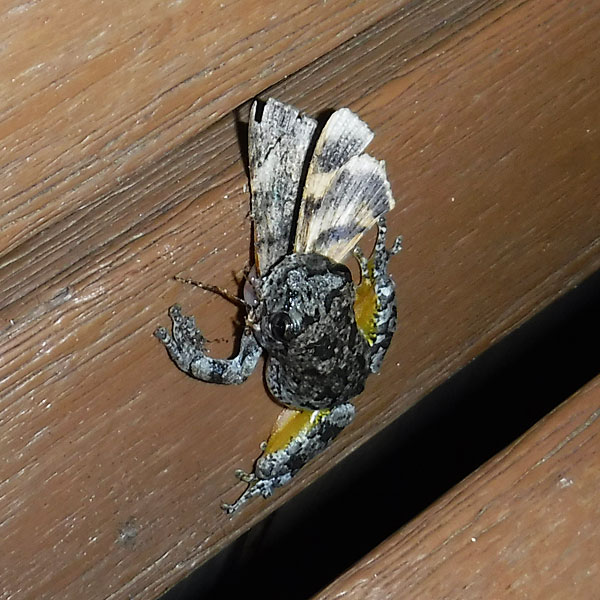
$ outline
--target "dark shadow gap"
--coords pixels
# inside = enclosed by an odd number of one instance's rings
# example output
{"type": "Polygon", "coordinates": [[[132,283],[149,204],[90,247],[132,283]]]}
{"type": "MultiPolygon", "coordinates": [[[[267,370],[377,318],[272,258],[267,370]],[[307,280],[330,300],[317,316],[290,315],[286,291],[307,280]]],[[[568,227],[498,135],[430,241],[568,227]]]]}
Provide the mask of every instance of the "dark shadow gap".
{"type": "Polygon", "coordinates": [[[270,600],[297,600],[310,598],[471,472],[515,439],[600,372],[600,355],[596,349],[600,333],[600,276],[598,272],[477,358],[324,476],[260,523],[165,594],[161,600],[178,600],[236,598],[270,600]]]}

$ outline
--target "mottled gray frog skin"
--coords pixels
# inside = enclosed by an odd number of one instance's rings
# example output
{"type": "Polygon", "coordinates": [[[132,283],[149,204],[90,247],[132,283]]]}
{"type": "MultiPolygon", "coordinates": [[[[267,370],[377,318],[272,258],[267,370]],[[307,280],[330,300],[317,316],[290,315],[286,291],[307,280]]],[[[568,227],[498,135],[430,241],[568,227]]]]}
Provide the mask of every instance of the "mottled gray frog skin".
{"type": "Polygon", "coordinates": [[[177,304],[169,310],[173,325],[171,334],[162,326],[154,334],[166,347],[172,359],[181,370],[201,380],[213,383],[240,384],[253,372],[263,351],[267,353],[266,379],[268,387],[277,401],[291,408],[311,412],[315,418],[308,427],[295,436],[283,447],[267,452],[257,460],[253,473],[236,470],[236,476],[250,485],[235,503],[222,505],[226,512],[233,513],[255,496],[269,497],[276,488],[288,483],[300,468],[322,451],[339,432],[353,420],[356,411],[350,399],[361,393],[368,373],[378,372],[396,327],[396,309],[394,283],[387,271],[389,258],[400,250],[400,238],[389,251],[386,247],[386,221],[381,217],[372,262],[368,263],[360,251],[356,251],[363,279],[371,281],[378,299],[377,309],[373,316],[373,337],[370,345],[356,324],[354,306],[356,288],[347,267],[318,254],[291,254],[284,257],[263,277],[252,277],[247,285],[253,286],[246,325],[237,356],[231,359],[213,359],[205,353],[205,337],[196,327],[194,318],[183,315],[177,304]]]}
{"type": "Polygon", "coordinates": [[[397,325],[394,283],[387,271],[390,256],[400,249],[399,240],[387,250],[385,214],[395,206],[384,164],[363,152],[374,136],[366,124],[355,114],[344,108],[334,111],[315,141],[317,122],[291,106],[269,98],[261,109],[254,102],[249,117],[249,163],[256,262],[245,291],[247,318],[238,353],[232,359],[215,359],[206,354],[205,339],[192,317],[183,315],[178,304],[169,309],[173,331],[160,326],[155,333],[179,369],[204,382],[224,384],[242,384],[255,369],[264,350],[266,357],[265,379],[272,396],[280,403],[292,409],[278,421],[251,474],[238,470],[235,475],[250,485],[236,502],[222,507],[231,513],[255,496],[269,497],[274,489],[287,483],[299,469],[324,449],[333,438],[354,419],[355,409],[351,400],[363,390],[367,374],[378,372],[397,325]],[[377,225],[378,230],[375,248],[368,261],[357,246],[364,233],[377,225]],[[344,262],[353,251],[361,269],[361,284],[357,289],[344,262]]]}
{"type": "Polygon", "coordinates": [[[324,256],[313,254],[292,254],[287,256],[271,270],[267,277],[259,280],[256,289],[258,304],[254,317],[258,325],[255,334],[260,344],[268,353],[266,380],[270,391],[279,402],[291,408],[323,409],[342,403],[357,395],[363,390],[369,367],[367,358],[370,352],[369,346],[357,327],[353,310],[355,291],[350,272],[346,266],[334,263],[324,256]]]}

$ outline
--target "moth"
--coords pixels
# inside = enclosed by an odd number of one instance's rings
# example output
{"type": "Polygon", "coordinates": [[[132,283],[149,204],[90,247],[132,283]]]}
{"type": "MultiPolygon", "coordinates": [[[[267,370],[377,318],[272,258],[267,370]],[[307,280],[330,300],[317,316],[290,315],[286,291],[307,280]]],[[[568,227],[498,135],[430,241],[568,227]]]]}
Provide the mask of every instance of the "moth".
{"type": "Polygon", "coordinates": [[[236,502],[222,506],[230,514],[256,496],[269,497],[275,489],[289,482],[299,469],[324,449],[335,436],[354,419],[355,409],[352,399],[362,392],[368,375],[379,371],[396,327],[395,285],[388,271],[389,258],[400,250],[400,237],[387,249],[385,214],[395,206],[383,161],[379,161],[363,152],[374,136],[368,126],[346,107],[333,112],[315,141],[317,122],[291,106],[269,98],[264,105],[252,104],[249,123],[249,162],[255,262],[245,281],[244,296],[246,320],[238,354],[230,359],[211,359],[205,348],[205,339],[192,317],[183,315],[178,304],[171,307],[172,332],[161,326],[154,332],[180,370],[204,382],[240,385],[255,370],[262,354],[266,354],[265,380],[271,395],[284,407],[252,472],[236,471],[236,476],[249,485],[236,502]],[[376,225],[378,229],[373,252],[368,260],[357,245],[362,236],[376,225]],[[352,252],[357,259],[361,276],[358,286],[354,283],[351,272],[344,262],[352,252]]]}

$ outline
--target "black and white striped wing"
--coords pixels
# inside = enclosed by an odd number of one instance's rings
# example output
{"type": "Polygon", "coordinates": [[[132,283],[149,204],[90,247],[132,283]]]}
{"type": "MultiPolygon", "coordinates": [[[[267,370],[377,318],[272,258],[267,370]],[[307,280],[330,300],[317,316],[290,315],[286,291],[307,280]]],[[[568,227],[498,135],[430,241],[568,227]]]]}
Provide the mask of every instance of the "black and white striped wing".
{"type": "Polygon", "coordinates": [[[264,104],[260,116],[256,101],[252,106],[249,124],[249,163],[252,198],[252,215],[254,222],[254,240],[257,269],[259,273],[266,273],[270,267],[291,251],[293,221],[300,193],[300,186],[307,154],[316,126],[316,121],[300,113],[295,107],[270,99],[264,104]]]}
{"type": "Polygon", "coordinates": [[[342,262],[353,249],[364,234],[375,225],[380,217],[395,206],[385,169],[385,163],[362,153],[373,137],[371,130],[359,117],[345,107],[335,112],[327,122],[317,142],[307,175],[301,203],[295,239],[294,251],[298,253],[316,253],[324,255],[336,262],[342,262]]]}

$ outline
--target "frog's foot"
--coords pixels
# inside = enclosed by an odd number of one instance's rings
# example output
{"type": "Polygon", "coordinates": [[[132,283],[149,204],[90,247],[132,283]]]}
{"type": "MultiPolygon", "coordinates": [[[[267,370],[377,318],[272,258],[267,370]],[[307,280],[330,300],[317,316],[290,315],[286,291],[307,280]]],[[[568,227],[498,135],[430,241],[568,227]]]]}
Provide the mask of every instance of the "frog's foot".
{"type": "Polygon", "coordinates": [[[199,356],[204,355],[205,338],[196,326],[194,317],[183,315],[180,306],[176,304],[169,309],[169,315],[172,321],[172,333],[171,335],[165,327],[159,327],[155,330],[154,334],[165,346],[172,359],[182,371],[189,372],[192,361],[199,356]]]}
{"type": "Polygon", "coordinates": [[[253,474],[255,473],[249,473],[241,469],[237,469],[234,474],[236,478],[240,479],[239,480],[248,484],[254,483],[257,479],[257,477],[253,474]]]}
{"type": "Polygon", "coordinates": [[[231,514],[237,511],[250,500],[255,497],[260,496],[267,498],[272,495],[275,488],[283,485],[291,479],[291,475],[284,477],[277,477],[266,479],[260,479],[253,474],[246,473],[238,469],[235,474],[241,480],[250,485],[236,502],[230,504],[226,503],[222,503],[221,507],[227,514],[231,514]]]}
{"type": "Polygon", "coordinates": [[[390,257],[399,253],[402,249],[402,236],[397,237],[389,250],[387,247],[387,226],[385,217],[383,216],[379,218],[378,225],[378,231],[374,251],[372,257],[374,261],[374,277],[387,275],[387,266],[390,257]]]}
{"type": "Polygon", "coordinates": [[[205,339],[200,330],[196,328],[194,317],[182,315],[180,305],[174,305],[168,310],[172,321],[172,335],[168,332],[166,328],[160,327],[155,330],[154,334],[165,346],[171,358],[180,369],[198,379],[211,383],[238,384],[243,382],[254,370],[263,351],[249,328],[245,330],[241,340],[240,350],[237,356],[232,359],[214,359],[208,356],[205,351],[205,339]]]}
{"type": "Polygon", "coordinates": [[[378,219],[378,231],[375,246],[371,257],[367,259],[362,250],[358,245],[353,249],[353,253],[359,265],[362,280],[379,278],[387,276],[387,267],[390,257],[399,253],[402,249],[402,236],[397,236],[391,248],[387,249],[387,226],[385,217],[383,216],[378,219]]]}

